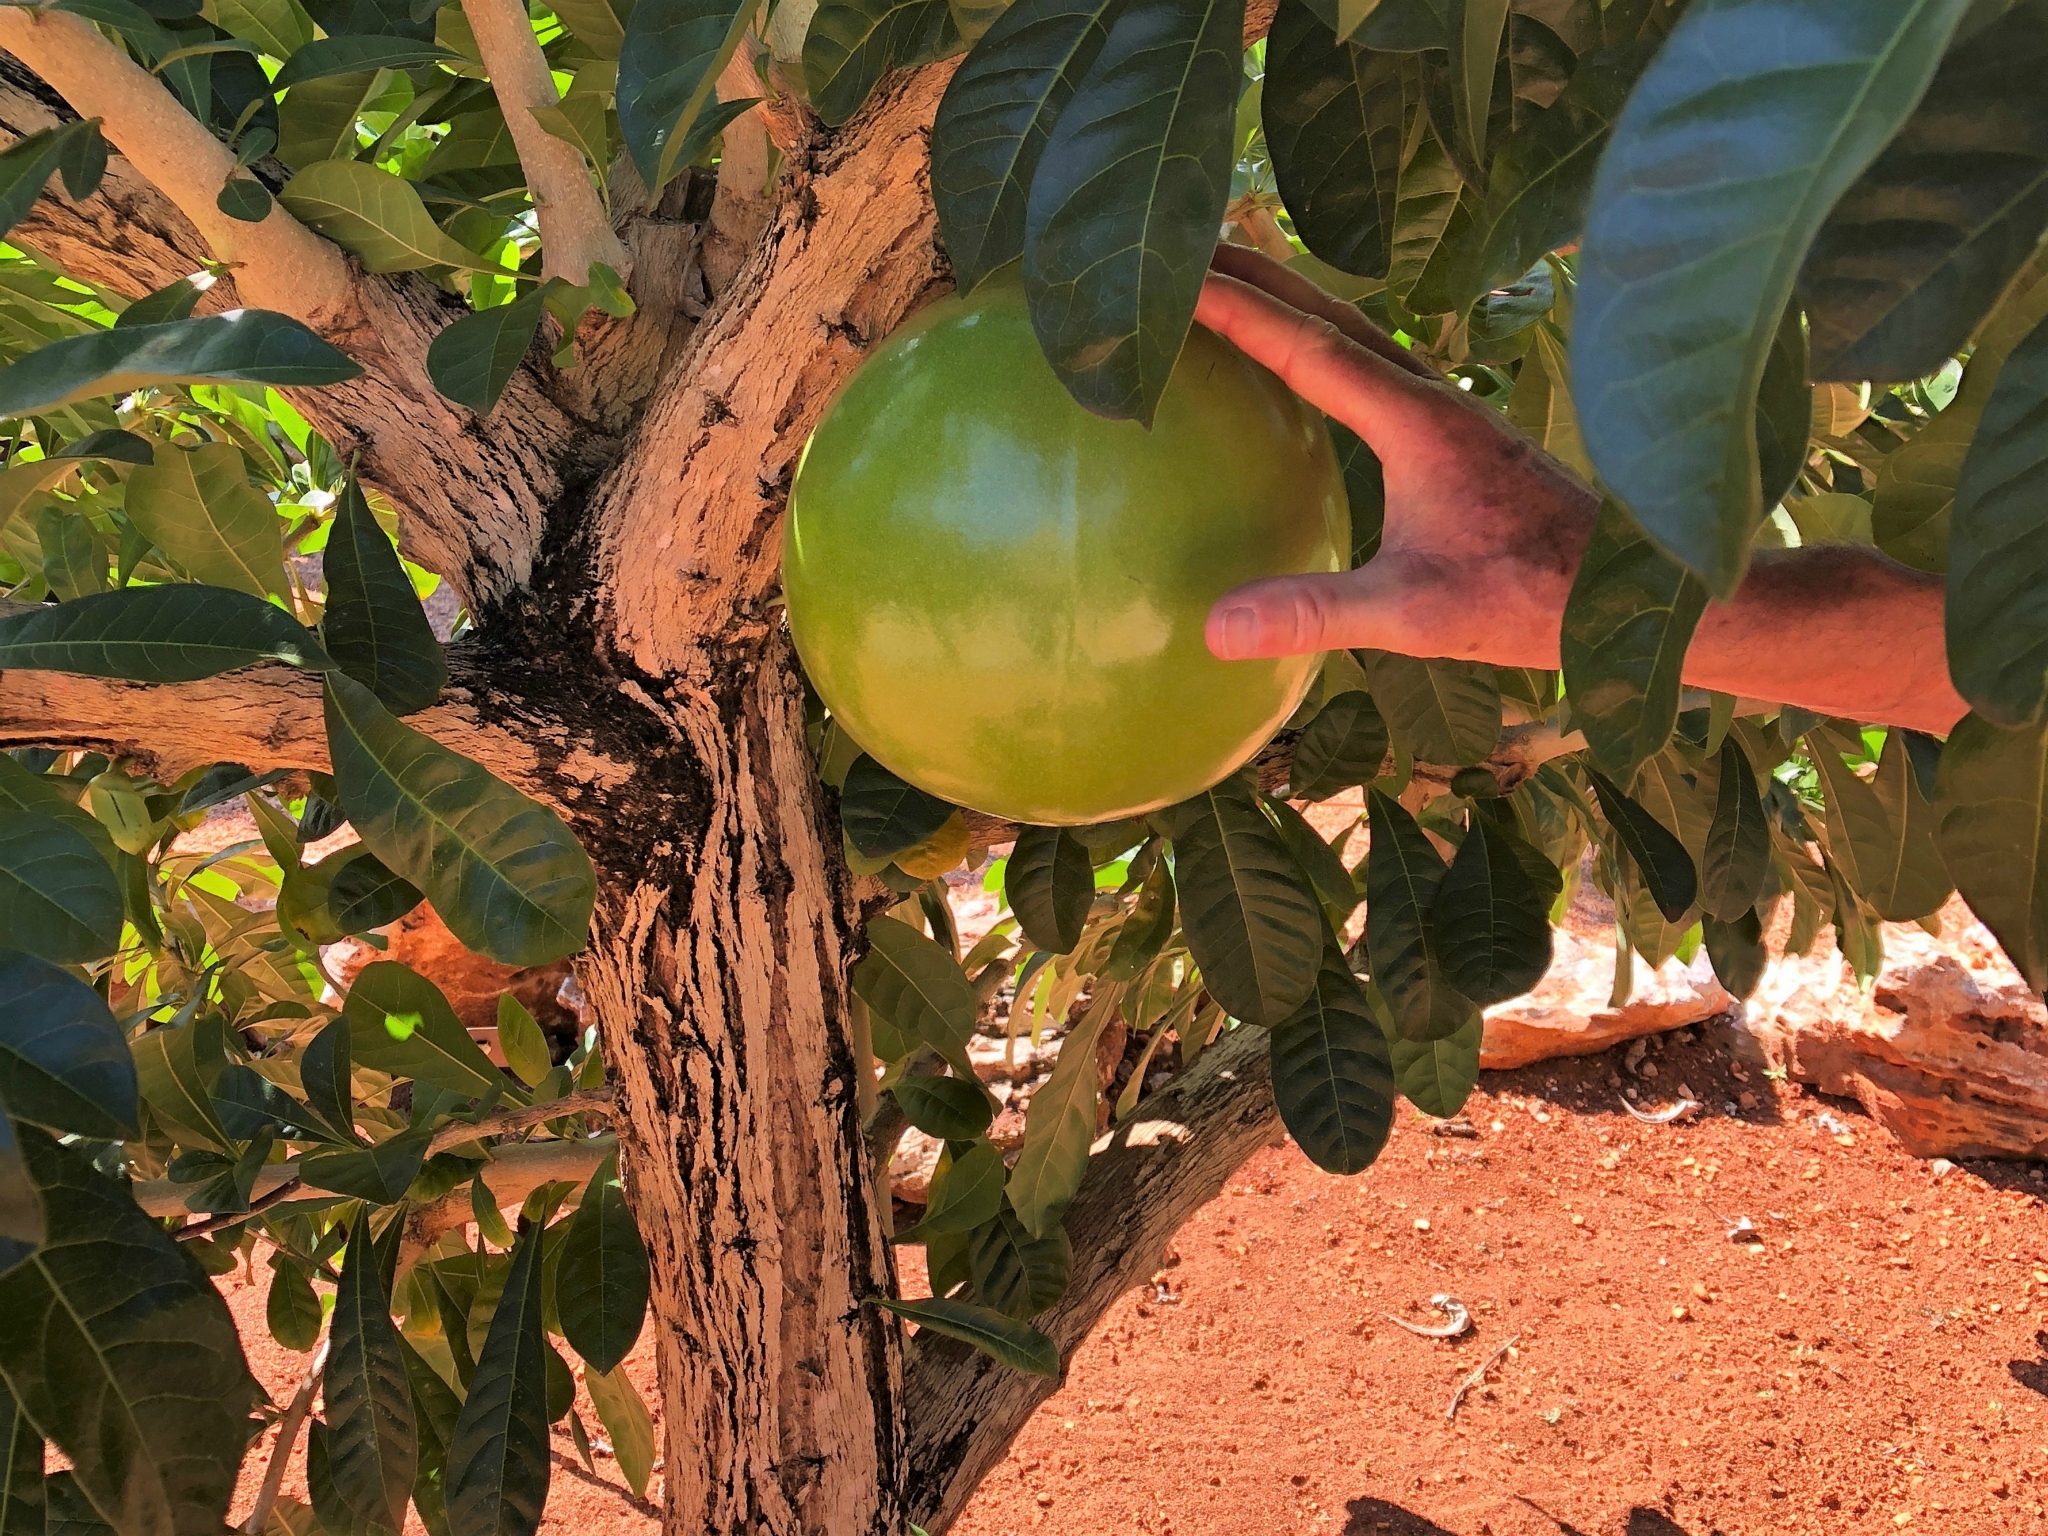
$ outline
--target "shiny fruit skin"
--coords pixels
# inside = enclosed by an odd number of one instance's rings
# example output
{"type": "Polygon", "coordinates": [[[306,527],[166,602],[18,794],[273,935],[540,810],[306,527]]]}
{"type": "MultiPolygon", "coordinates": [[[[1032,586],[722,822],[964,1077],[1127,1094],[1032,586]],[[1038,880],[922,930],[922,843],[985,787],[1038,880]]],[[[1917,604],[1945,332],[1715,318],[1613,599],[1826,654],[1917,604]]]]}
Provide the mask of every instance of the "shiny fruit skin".
{"type": "Polygon", "coordinates": [[[971,296],[940,301],[904,324],[860,369],[831,404],[800,460],[785,525],[784,582],[792,635],[813,686],[854,741],[897,775],[955,804],[1033,825],[1081,825],[1158,809],[1196,795],[1248,761],[1295,709],[1319,665],[1318,656],[1220,662],[1206,648],[1203,623],[1218,596],[1255,577],[1338,571],[1349,547],[1349,512],[1323,418],[1232,345],[1199,326],[1191,333],[1150,430],[1093,416],[1072,402],[1040,354],[1014,274],[997,274],[971,296]]]}

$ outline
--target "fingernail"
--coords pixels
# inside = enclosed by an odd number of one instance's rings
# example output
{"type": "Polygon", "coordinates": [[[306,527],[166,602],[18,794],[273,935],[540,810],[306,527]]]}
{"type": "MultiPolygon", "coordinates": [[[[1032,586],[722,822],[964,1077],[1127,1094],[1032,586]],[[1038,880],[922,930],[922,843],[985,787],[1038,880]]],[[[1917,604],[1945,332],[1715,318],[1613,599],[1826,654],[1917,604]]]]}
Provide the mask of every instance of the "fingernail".
{"type": "Polygon", "coordinates": [[[1218,624],[1219,656],[1226,660],[1242,659],[1254,653],[1261,629],[1260,617],[1256,608],[1246,605],[1234,605],[1221,611],[1218,624]]]}

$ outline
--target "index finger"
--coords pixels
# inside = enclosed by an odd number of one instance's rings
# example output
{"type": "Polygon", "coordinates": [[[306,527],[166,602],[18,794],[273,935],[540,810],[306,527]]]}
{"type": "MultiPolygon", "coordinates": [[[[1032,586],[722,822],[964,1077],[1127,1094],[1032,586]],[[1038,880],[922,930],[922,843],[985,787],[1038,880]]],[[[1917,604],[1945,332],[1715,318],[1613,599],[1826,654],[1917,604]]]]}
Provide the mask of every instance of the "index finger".
{"type": "Polygon", "coordinates": [[[1211,269],[1267,292],[1289,306],[1329,321],[1351,340],[1421,378],[1437,381],[1440,376],[1423,360],[1377,327],[1357,307],[1326,291],[1299,272],[1257,250],[1225,242],[1218,245],[1211,260],[1211,269]]]}

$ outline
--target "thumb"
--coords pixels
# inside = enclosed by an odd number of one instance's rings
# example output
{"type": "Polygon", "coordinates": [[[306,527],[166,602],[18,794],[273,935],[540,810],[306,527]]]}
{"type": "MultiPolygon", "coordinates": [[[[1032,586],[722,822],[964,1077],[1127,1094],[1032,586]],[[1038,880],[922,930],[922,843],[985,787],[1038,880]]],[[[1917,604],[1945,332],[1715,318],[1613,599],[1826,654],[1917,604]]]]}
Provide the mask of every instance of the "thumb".
{"type": "Polygon", "coordinates": [[[1312,653],[1325,650],[1358,648],[1393,649],[1390,640],[1397,632],[1383,577],[1371,565],[1335,574],[1267,578],[1236,588],[1217,601],[1207,619],[1204,638],[1213,656],[1226,661],[1312,653]]]}

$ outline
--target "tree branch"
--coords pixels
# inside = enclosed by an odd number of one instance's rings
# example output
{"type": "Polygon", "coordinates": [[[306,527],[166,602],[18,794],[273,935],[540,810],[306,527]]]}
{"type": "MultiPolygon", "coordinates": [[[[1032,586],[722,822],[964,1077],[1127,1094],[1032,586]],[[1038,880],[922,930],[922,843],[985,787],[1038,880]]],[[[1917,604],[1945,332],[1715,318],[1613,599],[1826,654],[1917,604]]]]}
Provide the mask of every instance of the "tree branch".
{"type": "Polygon", "coordinates": [[[435,1134],[428,1146],[428,1157],[493,1136],[506,1135],[551,1120],[577,1114],[615,1114],[615,1095],[610,1089],[572,1093],[548,1102],[525,1106],[493,1114],[478,1122],[450,1124],[435,1134]]]}
{"type": "Polygon", "coordinates": [[[464,9],[533,198],[541,238],[544,276],[584,285],[593,263],[604,263],[626,277],[627,254],[613,229],[578,149],[544,129],[533,115],[536,109],[557,107],[560,97],[522,0],[467,0],[464,9]]]}
{"type": "Polygon", "coordinates": [[[83,116],[100,118],[102,134],[174,204],[206,241],[216,259],[236,266],[239,290],[246,301],[322,327],[348,302],[354,285],[343,253],[274,204],[265,219],[252,225],[221,214],[215,202],[235,163],[229,151],[181,105],[164,84],[83,19],[63,12],[8,6],[0,9],[0,43],[58,91],[83,116]]]}
{"type": "MultiPolygon", "coordinates": [[[[1248,1156],[1273,1140],[1280,1126],[1271,1088],[1267,1033],[1242,1025],[1210,1046],[1183,1077],[1139,1103],[1135,1116],[1098,1145],[1065,1224],[1074,1252],[1073,1278],[1059,1304],[1032,1321],[1068,1358],[1112,1303],[1153,1274],[1173,1236],[1195,1211],[1215,1197],[1248,1156]]],[[[958,1342],[922,1331],[908,1350],[904,1397],[910,1428],[911,1518],[936,1535],[948,1527],[1038,1406],[1060,1388],[1061,1382],[1012,1370],[958,1342]]]]}

